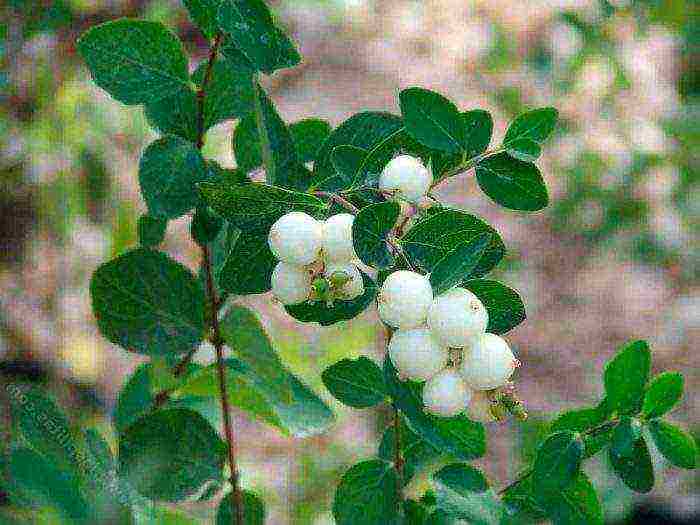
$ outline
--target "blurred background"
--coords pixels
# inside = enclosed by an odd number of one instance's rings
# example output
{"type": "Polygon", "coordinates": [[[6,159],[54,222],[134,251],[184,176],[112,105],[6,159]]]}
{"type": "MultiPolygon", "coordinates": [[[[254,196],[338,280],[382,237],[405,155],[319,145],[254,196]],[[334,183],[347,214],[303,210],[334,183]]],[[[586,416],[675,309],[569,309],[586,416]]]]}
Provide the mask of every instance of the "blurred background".
{"type": "MultiPolygon", "coordinates": [[[[501,232],[510,253],[494,275],[522,292],[529,319],[508,336],[523,364],[515,380],[531,416],[529,421],[489,426],[489,453],[478,462],[498,485],[512,479],[530,458],[538,434],[555,412],[597,402],[602,392],[601,368],[621,343],[634,338],[649,339],[654,350],[654,372],[677,369],[686,375],[686,395],[671,417],[698,435],[700,369],[696,353],[700,339],[700,181],[698,175],[700,66],[700,9],[694,0],[474,0],[283,0],[270,3],[301,49],[304,65],[267,79],[267,88],[287,122],[315,115],[335,125],[362,109],[398,111],[397,92],[414,84],[444,92],[463,109],[489,109],[495,120],[494,143],[500,140],[509,121],[524,108],[554,105],[562,120],[553,139],[546,145],[540,165],[552,195],[550,208],[533,215],[510,213],[491,204],[477,188],[470,173],[455,179],[439,191],[446,202],[484,217],[501,232]]],[[[207,45],[178,0],[3,0],[0,33],[0,382],[28,379],[48,386],[80,424],[96,426],[111,436],[109,417],[121,385],[142,360],[110,344],[97,333],[87,292],[90,275],[99,264],[136,244],[136,220],[145,209],[138,192],[137,169],[140,152],[155,136],[139,107],[125,108],[94,86],[75,51],[75,40],[88,26],[124,15],[161,21],[176,31],[197,61],[203,59],[207,45]]],[[[236,414],[244,485],[261,493],[270,506],[269,524],[322,525],[333,523],[330,511],[333,487],[348,465],[373,454],[386,421],[381,413],[353,411],[334,403],[338,421],[330,434],[296,441],[236,414]]],[[[296,325],[264,296],[242,299],[260,311],[287,364],[333,404],[320,381],[321,370],[343,357],[363,354],[379,358],[376,314],[371,310],[349,323],[329,328],[296,325]]],[[[690,522],[700,511],[700,480],[695,472],[672,470],[655,454],[658,483],[652,494],[637,497],[612,476],[604,460],[591,460],[586,468],[600,487],[608,522],[636,522],[652,508],[655,524],[669,517],[690,522]]],[[[164,250],[195,269],[199,252],[188,240],[188,219],[170,222],[164,250]]],[[[233,166],[230,142],[233,122],[209,132],[205,154],[233,166]]],[[[212,505],[194,503],[186,511],[208,523],[212,505]]],[[[6,402],[0,397],[0,439],[6,428],[6,402]]],[[[197,359],[211,360],[211,352],[204,348],[197,359]]]]}

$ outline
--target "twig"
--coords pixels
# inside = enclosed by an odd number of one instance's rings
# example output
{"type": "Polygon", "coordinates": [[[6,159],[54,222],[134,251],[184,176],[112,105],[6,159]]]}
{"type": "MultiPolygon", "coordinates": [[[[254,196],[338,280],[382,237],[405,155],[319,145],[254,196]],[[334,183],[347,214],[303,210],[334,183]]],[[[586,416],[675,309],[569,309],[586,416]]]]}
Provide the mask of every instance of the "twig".
{"type": "Polygon", "coordinates": [[[433,184],[433,188],[445,180],[469,170],[476,166],[480,162],[486,158],[495,155],[504,151],[503,147],[492,150],[489,150],[477,156],[472,158],[449,171],[442,176],[433,184]]]}
{"type": "Polygon", "coordinates": [[[198,114],[197,118],[198,126],[197,148],[201,150],[204,145],[205,128],[204,115],[204,106],[206,94],[206,87],[208,86],[216,59],[218,51],[223,39],[223,34],[219,32],[215,37],[214,43],[210,50],[204,76],[201,84],[197,92],[197,100],[198,114]]]}

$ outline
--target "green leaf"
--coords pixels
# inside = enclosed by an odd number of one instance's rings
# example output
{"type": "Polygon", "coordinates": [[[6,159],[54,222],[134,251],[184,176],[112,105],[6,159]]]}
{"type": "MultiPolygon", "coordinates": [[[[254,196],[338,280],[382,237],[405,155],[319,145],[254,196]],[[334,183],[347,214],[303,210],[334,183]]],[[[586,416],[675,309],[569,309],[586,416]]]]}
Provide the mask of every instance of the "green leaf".
{"type": "Polygon", "coordinates": [[[607,363],[604,372],[604,380],[606,396],[610,410],[617,410],[626,414],[635,414],[640,411],[645,391],[645,387],[649,378],[651,362],[651,352],[648,345],[645,341],[636,341],[626,345],[612,360],[607,363]]]}
{"type": "Polygon", "coordinates": [[[303,303],[296,305],[291,305],[285,306],[286,311],[293,317],[299,321],[304,323],[315,322],[323,326],[327,326],[335,324],[341,321],[345,321],[353,319],[365,310],[374,300],[378,291],[376,283],[368,276],[360,270],[363,279],[365,292],[361,296],[350,301],[340,300],[334,301],[333,305],[329,306],[323,301],[319,301],[312,303],[303,303]]]}
{"type": "Polygon", "coordinates": [[[128,378],[118,394],[116,403],[112,414],[112,418],[117,432],[121,432],[129,426],[148,410],[152,406],[154,399],[151,387],[151,381],[150,364],[143,364],[136,369],[128,378]]]}
{"type": "Polygon", "coordinates": [[[477,181],[481,189],[495,202],[508,209],[524,211],[539,211],[548,205],[548,192],[541,174],[535,165],[516,159],[505,153],[500,153],[486,158],[477,165],[476,170],[477,181]]]}
{"type": "Polygon", "coordinates": [[[675,406],[682,396],[684,383],[683,376],[677,372],[664,372],[655,377],[645,392],[642,409],[642,416],[648,419],[659,417],[667,413],[675,406]]]}
{"type": "Polygon", "coordinates": [[[360,357],[354,360],[344,359],[326,368],[322,374],[323,383],[333,396],[344,404],[354,408],[366,408],[378,405],[386,399],[387,395],[382,370],[371,360],[365,357],[360,357]]]}
{"type": "Polygon", "coordinates": [[[116,465],[114,456],[110,447],[101,434],[94,429],[87,429],[85,432],[85,441],[87,448],[93,459],[93,463],[99,470],[99,472],[102,476],[115,470],[116,465]]]}
{"type": "MultiPolygon", "coordinates": [[[[566,430],[583,433],[601,425],[607,421],[608,415],[604,402],[598,406],[593,408],[587,408],[568,411],[562,414],[552,422],[549,428],[550,432],[554,432],[566,430]]],[[[607,446],[612,437],[612,427],[606,430],[583,436],[585,448],[584,454],[584,458],[591,457],[607,446]]]]}
{"type": "Polygon", "coordinates": [[[491,333],[500,334],[506,333],[523,322],[526,318],[525,308],[522,299],[516,291],[497,281],[485,279],[473,279],[464,283],[464,287],[473,292],[485,306],[489,316],[487,331],[491,333]]]}
{"type": "Polygon", "coordinates": [[[458,245],[455,249],[450,252],[439,262],[435,266],[430,275],[430,281],[435,294],[439,295],[456,286],[471,276],[486,250],[491,240],[489,234],[482,234],[475,238],[458,245]]]}
{"type": "Polygon", "coordinates": [[[222,479],[226,446],[212,426],[199,413],[188,409],[177,408],[157,411],[143,416],[126,429],[120,436],[119,447],[120,475],[131,483],[140,494],[154,500],[175,502],[180,501],[194,494],[209,481],[222,479]]]}
{"type": "Polygon", "coordinates": [[[224,220],[214,213],[206,206],[199,206],[196,210],[192,219],[190,227],[190,233],[193,240],[200,245],[207,245],[215,240],[224,225],[224,220]]]}
{"type": "Polygon", "coordinates": [[[644,438],[639,438],[635,444],[631,455],[625,456],[620,456],[615,453],[611,447],[609,450],[609,458],[612,466],[615,472],[628,487],[637,492],[642,493],[647,493],[653,488],[654,482],[654,475],[652,461],[644,438]]]}
{"type": "Polygon", "coordinates": [[[554,129],[558,116],[557,110],[553,108],[540,108],[519,115],[510,125],[503,140],[503,146],[509,154],[523,161],[532,162],[538,158],[541,152],[541,144],[547,139],[554,129]]]}
{"type": "Polygon", "coordinates": [[[387,239],[397,220],[400,212],[400,205],[393,200],[364,207],[356,216],[352,228],[353,242],[356,253],[362,262],[379,269],[388,267],[393,264],[394,258],[387,246],[387,239]]]}
{"type": "Polygon", "coordinates": [[[612,434],[611,443],[611,451],[618,456],[623,457],[631,456],[634,451],[635,444],[641,436],[641,425],[638,420],[631,418],[627,416],[623,416],[620,421],[616,426],[612,434]]]}
{"type": "Polygon", "coordinates": [[[554,525],[603,525],[604,521],[603,510],[597,493],[592,483],[583,472],[579,472],[578,477],[556,497],[547,501],[546,507],[554,525]]]}
{"type": "Polygon", "coordinates": [[[255,114],[250,114],[242,119],[235,128],[233,136],[233,149],[234,149],[237,167],[247,173],[251,172],[262,166],[263,161],[257,125],[257,120],[255,114]]]}
{"type": "Polygon", "coordinates": [[[330,134],[332,130],[330,124],[323,120],[314,118],[310,118],[295,122],[289,126],[289,130],[292,136],[296,149],[299,161],[305,163],[314,161],[324,142],[330,134]]]}
{"type": "Polygon", "coordinates": [[[403,90],[400,94],[400,105],[405,127],[412,136],[422,144],[433,149],[449,152],[457,152],[462,150],[465,140],[465,131],[461,115],[456,106],[442,95],[422,88],[414,87],[403,90]]]}
{"type": "Polygon", "coordinates": [[[257,387],[273,406],[276,414],[283,426],[297,437],[305,437],[321,433],[333,423],[334,417],[332,412],[322,400],[284,367],[255,313],[245,307],[233,305],[229,309],[221,324],[222,335],[230,348],[249,369],[257,387]]]}
{"type": "MultiPolygon", "coordinates": [[[[413,476],[424,466],[439,459],[442,455],[440,451],[427,441],[409,428],[402,416],[399,429],[400,435],[401,454],[404,460],[403,479],[404,484],[408,484],[413,476]]],[[[385,431],[379,446],[378,455],[381,459],[392,462],[395,460],[396,441],[395,426],[391,425],[385,431]]]]}
{"type": "Polygon", "coordinates": [[[440,178],[448,170],[464,164],[465,160],[471,159],[485,152],[489,145],[491,140],[493,129],[493,121],[491,115],[486,111],[477,109],[461,113],[462,125],[464,132],[463,152],[449,154],[441,153],[432,155],[432,167],[436,178],[440,178]]]}
{"type": "Polygon", "coordinates": [[[260,183],[228,184],[216,184],[206,183],[200,185],[200,190],[205,200],[217,213],[242,230],[252,234],[262,234],[267,235],[272,224],[283,215],[292,211],[301,211],[314,215],[326,206],[322,200],[312,195],[260,183]]]}
{"type": "Polygon", "coordinates": [[[695,469],[697,465],[696,461],[698,452],[698,447],[693,437],[679,428],[669,423],[659,420],[651,420],[648,425],[651,435],[659,451],[675,466],[686,469],[695,469]]]}
{"type": "Polygon", "coordinates": [[[233,245],[220,273],[219,282],[222,289],[234,295],[260,294],[269,291],[271,287],[271,276],[277,262],[269,247],[267,236],[261,235],[251,235],[242,231],[233,245]]]}
{"type": "Polygon", "coordinates": [[[161,217],[155,217],[145,214],[138,219],[138,234],[139,244],[146,248],[155,247],[163,241],[166,232],[168,220],[161,217]]]}
{"type": "Polygon", "coordinates": [[[193,21],[202,31],[207,38],[212,39],[218,31],[217,20],[216,20],[218,8],[221,0],[183,0],[184,3],[193,21]]]}
{"type": "Polygon", "coordinates": [[[171,219],[177,218],[185,214],[197,204],[198,198],[196,184],[209,179],[210,173],[199,150],[193,144],[178,137],[171,136],[162,138],[150,144],[143,153],[139,167],[139,182],[142,193],[151,215],[171,219]]]}
{"type": "Polygon", "coordinates": [[[344,186],[351,188],[355,187],[368,151],[361,148],[349,145],[342,145],[335,148],[331,154],[331,160],[336,172],[344,181],[344,186]]]}
{"type": "Polygon", "coordinates": [[[253,64],[256,69],[267,74],[272,74],[275,70],[295,66],[301,61],[301,57],[292,41],[275,25],[269,10],[262,0],[222,0],[219,6],[217,18],[219,27],[230,36],[235,44],[253,64]]]}
{"type": "Polygon", "coordinates": [[[495,267],[505,254],[505,247],[501,238],[495,229],[479,218],[459,210],[446,209],[430,215],[416,224],[400,239],[400,243],[411,260],[420,266],[428,273],[434,271],[436,265],[449,253],[460,245],[476,239],[483,234],[490,234],[490,243],[472,273],[476,276],[482,276],[495,267]]]}
{"type": "Polygon", "coordinates": [[[399,498],[397,490],[397,474],[391,463],[376,459],[359,463],[350,468],[343,476],[336,490],[333,506],[333,514],[337,525],[396,525],[400,523],[398,514],[399,498]]]}
{"type": "Polygon", "coordinates": [[[466,520],[470,523],[477,525],[498,525],[504,512],[504,508],[482,473],[472,466],[465,464],[450,464],[439,470],[433,477],[437,484],[436,489],[437,503],[438,507],[449,515],[466,520]]]}
{"type": "MultiPolygon", "coordinates": [[[[243,521],[240,525],[264,525],[265,519],[265,509],[263,501],[256,495],[249,491],[242,491],[243,521]]],[[[234,502],[235,500],[233,493],[229,493],[219,504],[216,520],[216,525],[230,525],[235,522],[234,519],[233,509],[237,508],[234,502]]]]}
{"type": "Polygon", "coordinates": [[[578,435],[570,431],[561,431],[551,435],[539,446],[533,469],[534,482],[545,493],[557,493],[570,484],[576,477],[579,471],[584,450],[584,444],[578,435]]]}
{"type": "Polygon", "coordinates": [[[111,261],[100,266],[92,276],[90,288],[93,310],[100,332],[110,341],[128,350],[148,355],[174,355],[186,353],[201,342],[204,331],[204,294],[201,286],[189,270],[162,253],[148,249],[140,248],[126,253],[111,261]]]}
{"type": "Polygon", "coordinates": [[[85,60],[96,84],[107,91],[116,99],[125,104],[147,104],[189,88],[188,62],[181,43],[175,35],[160,23],[140,20],[120,19],[92,27],[78,41],[77,46],[78,50],[85,60]]]}
{"type": "Polygon", "coordinates": [[[146,117],[150,125],[163,135],[175,135],[193,143],[197,141],[199,133],[197,97],[193,89],[189,86],[172,94],[149,103],[144,107],[146,117]]]}

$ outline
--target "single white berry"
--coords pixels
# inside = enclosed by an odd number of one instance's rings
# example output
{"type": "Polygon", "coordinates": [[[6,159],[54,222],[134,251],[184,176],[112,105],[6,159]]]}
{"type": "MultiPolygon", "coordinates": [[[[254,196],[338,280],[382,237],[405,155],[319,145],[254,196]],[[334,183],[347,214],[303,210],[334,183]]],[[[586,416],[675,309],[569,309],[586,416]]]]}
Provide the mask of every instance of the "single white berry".
{"type": "Polygon", "coordinates": [[[290,212],[278,219],[271,227],[268,240],[271,251],[280,260],[291,264],[306,265],[313,263],[318,257],[322,247],[323,231],[322,223],[305,213],[299,212],[290,212]]]}
{"type": "Polygon", "coordinates": [[[350,263],[346,264],[337,263],[326,266],[325,275],[332,283],[334,276],[340,277],[341,282],[347,280],[339,289],[339,299],[352,300],[364,294],[364,282],[361,273],[355,265],[350,263]]]}
{"type": "Polygon", "coordinates": [[[483,423],[497,421],[491,410],[492,403],[488,396],[486,391],[473,391],[471,400],[467,408],[467,415],[471,420],[483,423]]]}
{"type": "Polygon", "coordinates": [[[463,347],[469,345],[472,339],[484,333],[488,324],[488,314],[482,302],[470,291],[463,288],[455,288],[434,299],[430,308],[428,318],[428,324],[433,332],[444,345],[450,347],[463,347]]]}
{"type": "Polygon", "coordinates": [[[423,165],[420,159],[407,155],[399,155],[387,163],[382,172],[379,179],[379,189],[385,191],[396,191],[398,196],[413,202],[421,200],[427,193],[433,181],[431,172],[423,165]]]}
{"type": "Polygon", "coordinates": [[[462,364],[462,372],[468,384],[475,390],[488,390],[503,386],[512,375],[518,363],[513,354],[507,342],[502,338],[494,334],[486,333],[476,339],[470,349],[464,351],[462,364]]]}
{"type": "Polygon", "coordinates": [[[383,283],[378,296],[378,309],[380,318],[386,323],[396,328],[406,329],[415,328],[425,323],[433,297],[432,287],[427,277],[411,271],[399,270],[389,275],[383,283]]]}
{"type": "Polygon", "coordinates": [[[330,262],[346,262],[357,259],[353,244],[352,228],[354,220],[354,216],[347,213],[342,213],[329,217],[323,224],[323,249],[326,260],[330,262]]]}
{"type": "Polygon", "coordinates": [[[448,350],[440,345],[427,327],[405,330],[399,330],[394,333],[388,346],[388,351],[392,362],[401,376],[414,380],[423,381],[428,380],[446,367],[449,355],[448,350]]]}
{"type": "Polygon", "coordinates": [[[285,262],[279,262],[274,269],[271,278],[271,286],[273,295],[281,302],[286,305],[302,303],[308,299],[310,294],[312,279],[311,275],[304,267],[290,264],[285,262]]]}
{"type": "Polygon", "coordinates": [[[447,417],[455,416],[463,412],[467,407],[471,398],[472,392],[459,372],[453,369],[448,368],[437,374],[425,384],[423,392],[423,401],[426,411],[438,416],[447,417]]]}

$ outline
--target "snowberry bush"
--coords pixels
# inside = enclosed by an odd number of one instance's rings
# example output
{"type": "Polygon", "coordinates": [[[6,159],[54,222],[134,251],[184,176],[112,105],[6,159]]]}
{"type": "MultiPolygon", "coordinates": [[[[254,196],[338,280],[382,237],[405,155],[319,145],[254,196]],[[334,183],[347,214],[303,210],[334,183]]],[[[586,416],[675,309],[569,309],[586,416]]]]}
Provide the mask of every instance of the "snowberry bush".
{"type": "Polygon", "coordinates": [[[374,308],[387,339],[381,364],[366,357],[342,360],[322,372],[323,384],[343,404],[360,410],[385,405],[394,413],[374,456],[354,465],[340,478],[331,510],[338,525],[446,525],[460,520],[480,524],[538,522],[602,524],[601,500],[584,469],[586,459],[604,452],[617,475],[635,492],[650,492],[654,483],[650,439],[671,464],[694,469],[697,452],[692,437],[663,419],[682,396],[683,380],[679,373],[662,373],[650,379],[651,351],[644,341],[630,343],[604,368],[602,401],[593,407],[576,408],[554,418],[532,464],[510,483],[490,481],[470,462],[487,454],[486,428],[511,417],[528,417],[514,385],[526,373],[506,336],[526,319],[524,302],[514,289],[487,276],[507,251],[498,232],[478,216],[442,203],[431,192],[445,181],[459,176],[461,185],[479,187],[490,201],[512,211],[533,212],[546,208],[549,193],[536,162],[543,144],[555,127],[558,112],[551,108],[535,109],[518,116],[495,142],[491,116],[480,108],[463,111],[439,93],[414,86],[399,92],[400,113],[369,111],[351,116],[334,129],[316,117],[286,124],[259,82],[261,76],[298,64],[301,56],[261,0],[186,0],[192,18],[212,44],[207,58],[193,70],[176,35],[160,23],[121,19],[91,28],[77,43],[96,83],[122,104],[143,106],[150,123],[162,135],[144,150],[137,174],[148,213],[139,221],[140,245],[97,268],[91,283],[92,308],[102,335],[117,346],[149,358],[123,386],[113,417],[119,444],[115,457],[99,433],[67,428],[61,446],[32,416],[29,406],[40,406],[65,421],[51,401],[35,391],[18,393],[15,413],[26,443],[7,460],[11,488],[18,501],[37,496],[75,523],[93,523],[106,516],[104,501],[118,502],[110,523],[167,523],[164,503],[220,498],[216,524],[259,525],[265,521],[265,502],[241,486],[237,450],[242,441],[257,439],[234,429],[229,415],[234,407],[286,434],[303,438],[326,431],[335,420],[329,407],[281,362],[256,313],[236,302],[237,296],[270,293],[271,301],[300,323],[337,324],[374,308]],[[170,220],[189,216],[192,237],[202,254],[198,275],[158,249],[170,220]],[[225,168],[201,154],[208,129],[224,120],[238,120],[231,140],[237,166],[225,168]],[[429,475],[433,486],[419,499],[406,499],[404,489],[414,476],[435,463],[443,466],[429,475]],[[211,367],[194,364],[192,357],[207,341],[215,348],[216,361],[211,367]],[[212,400],[220,404],[220,421],[207,409],[212,400]]]}

